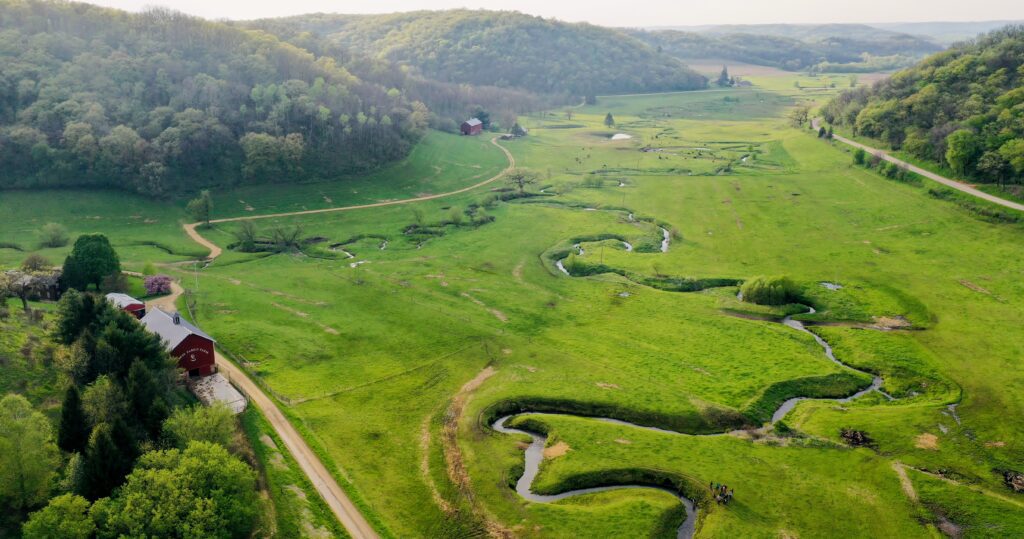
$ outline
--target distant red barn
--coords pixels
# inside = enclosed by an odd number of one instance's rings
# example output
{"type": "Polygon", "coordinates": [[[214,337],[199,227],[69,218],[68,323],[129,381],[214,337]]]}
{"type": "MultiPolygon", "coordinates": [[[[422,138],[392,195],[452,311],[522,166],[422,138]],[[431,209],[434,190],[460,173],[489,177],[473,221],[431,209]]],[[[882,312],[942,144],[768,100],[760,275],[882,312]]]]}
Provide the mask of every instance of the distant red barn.
{"type": "Polygon", "coordinates": [[[466,121],[461,124],[461,133],[464,135],[477,135],[481,134],[483,129],[483,125],[481,121],[477,118],[473,118],[466,121]]]}
{"type": "Polygon", "coordinates": [[[123,293],[110,293],[106,295],[106,299],[120,309],[127,312],[140,319],[144,317],[146,313],[145,305],[143,302],[123,293]]]}
{"type": "Polygon", "coordinates": [[[177,359],[179,368],[186,370],[190,376],[202,376],[213,374],[215,362],[214,347],[215,343],[214,339],[180,317],[178,313],[168,314],[157,307],[140,320],[151,332],[161,337],[167,349],[173,357],[177,359]]]}

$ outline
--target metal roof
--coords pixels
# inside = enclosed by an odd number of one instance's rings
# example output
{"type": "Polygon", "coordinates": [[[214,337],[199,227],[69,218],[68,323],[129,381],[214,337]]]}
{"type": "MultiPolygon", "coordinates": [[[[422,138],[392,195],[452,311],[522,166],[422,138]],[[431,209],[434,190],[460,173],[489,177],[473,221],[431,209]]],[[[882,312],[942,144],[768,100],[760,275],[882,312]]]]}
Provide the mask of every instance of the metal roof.
{"type": "Polygon", "coordinates": [[[175,322],[175,315],[169,314],[158,308],[154,308],[141,319],[142,324],[167,343],[167,350],[172,351],[190,335],[197,335],[215,343],[214,339],[179,316],[177,325],[175,322]]]}
{"type": "Polygon", "coordinates": [[[482,125],[482,123],[479,119],[475,118],[472,118],[464,122],[470,126],[475,126],[482,125]]]}
{"type": "Polygon", "coordinates": [[[120,293],[109,293],[104,297],[119,308],[123,309],[126,307],[133,305],[144,305],[142,301],[136,299],[126,294],[120,293]]]}

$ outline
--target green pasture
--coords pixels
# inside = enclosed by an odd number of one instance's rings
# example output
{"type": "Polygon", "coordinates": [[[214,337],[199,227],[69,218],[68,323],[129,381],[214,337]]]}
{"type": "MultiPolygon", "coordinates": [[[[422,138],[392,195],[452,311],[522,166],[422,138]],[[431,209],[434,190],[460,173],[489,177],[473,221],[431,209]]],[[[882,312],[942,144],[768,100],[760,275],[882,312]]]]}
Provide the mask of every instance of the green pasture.
{"type": "MultiPolygon", "coordinates": [[[[1024,463],[1024,438],[1017,419],[1024,411],[1024,377],[1018,364],[1024,348],[1022,227],[989,223],[950,203],[850,164],[849,155],[789,125],[784,113],[805,93],[789,82],[743,90],[599,98],[596,105],[519,118],[531,135],[502,143],[539,178],[531,197],[496,202],[498,183],[453,197],[406,205],[254,221],[260,233],[296,227],[315,241],[287,253],[227,252],[197,276],[187,267],[166,267],[190,289],[197,322],[270,392],[387,536],[464,536],[482,533],[488,520],[528,537],[673,535],[682,515],[677,499],[656,491],[610,491],[546,505],[524,502],[509,486],[523,469],[517,437],[496,434],[483,423],[504,410],[527,410],[608,416],[685,433],[665,434],[573,416],[530,416],[570,450],[544,462],[536,487],[553,491],[651,470],[697,483],[724,482],[737,489],[735,504],[705,510],[698,536],[707,537],[897,537],[934,536],[942,515],[979,535],[999,512],[1020,507],[973,488],[1015,499],[998,472],[1024,463]],[[785,398],[804,395],[843,396],[869,384],[870,377],[832,363],[811,337],[774,321],[802,307],[756,307],[735,300],[735,285],[674,293],[673,283],[736,281],[759,275],[789,275],[819,312],[802,316],[846,364],[882,376],[894,402],[873,393],[856,402],[804,401],[784,419],[785,427],[755,435],[695,436],[759,424],[785,398]],[[943,473],[956,484],[909,473],[921,492],[916,502],[905,494],[893,462],[943,473]],[[850,449],[839,434],[845,429],[862,430],[873,446],[850,449]],[[453,398],[463,406],[452,443],[444,424],[453,398]],[[553,264],[562,257],[592,277],[567,277],[553,264]],[[495,373],[470,392],[459,390],[487,366],[495,373]],[[912,328],[883,332],[871,326],[902,319],[912,328]],[[470,224],[478,204],[494,222],[470,224]],[[668,252],[660,252],[662,226],[671,233],[668,252]],[[967,510],[953,511],[966,492],[973,496],[967,510]],[[614,129],[602,125],[607,111],[616,117],[614,129]],[[455,448],[460,464],[449,474],[455,448]]],[[[216,193],[218,216],[237,216],[402,198],[470,185],[502,169],[505,157],[485,139],[432,134],[406,163],[360,180],[216,193]]],[[[66,227],[84,232],[90,224],[109,234],[125,260],[167,262],[188,258],[128,244],[144,237],[129,216],[147,210],[158,216],[149,236],[181,253],[196,249],[178,229],[181,209],[104,194],[78,201],[70,194],[2,193],[4,207],[38,220],[0,238],[25,244],[41,223],[56,220],[59,196],[81,208],[66,227]],[[120,202],[140,208],[121,218],[106,217],[120,202]]],[[[201,232],[220,246],[230,245],[240,224],[232,221],[201,232]]],[[[1024,534],[1018,518],[1006,518],[998,529],[1003,536],[1024,534]]],[[[18,262],[26,253],[1,250],[3,264],[18,262]]]]}

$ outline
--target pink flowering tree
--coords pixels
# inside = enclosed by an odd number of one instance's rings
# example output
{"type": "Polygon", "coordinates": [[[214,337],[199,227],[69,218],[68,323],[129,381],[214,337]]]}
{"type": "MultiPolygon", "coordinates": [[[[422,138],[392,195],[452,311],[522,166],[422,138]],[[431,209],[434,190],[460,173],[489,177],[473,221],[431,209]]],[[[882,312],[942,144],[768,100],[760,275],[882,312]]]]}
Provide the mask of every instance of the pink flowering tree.
{"type": "Polygon", "coordinates": [[[169,294],[171,291],[171,279],[169,276],[162,274],[149,276],[144,278],[144,285],[147,295],[169,294]]]}

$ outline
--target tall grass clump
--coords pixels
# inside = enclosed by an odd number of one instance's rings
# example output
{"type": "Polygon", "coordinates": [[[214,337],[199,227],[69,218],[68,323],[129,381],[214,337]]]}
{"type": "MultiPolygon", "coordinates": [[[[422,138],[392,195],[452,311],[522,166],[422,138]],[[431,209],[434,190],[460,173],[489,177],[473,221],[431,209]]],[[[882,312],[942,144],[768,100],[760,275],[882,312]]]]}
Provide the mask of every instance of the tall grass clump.
{"type": "Polygon", "coordinates": [[[784,276],[759,276],[746,281],[741,287],[742,298],[744,302],[775,306],[796,302],[800,300],[799,289],[792,280],[784,276]]]}

